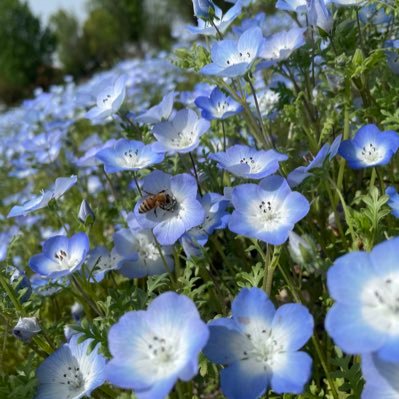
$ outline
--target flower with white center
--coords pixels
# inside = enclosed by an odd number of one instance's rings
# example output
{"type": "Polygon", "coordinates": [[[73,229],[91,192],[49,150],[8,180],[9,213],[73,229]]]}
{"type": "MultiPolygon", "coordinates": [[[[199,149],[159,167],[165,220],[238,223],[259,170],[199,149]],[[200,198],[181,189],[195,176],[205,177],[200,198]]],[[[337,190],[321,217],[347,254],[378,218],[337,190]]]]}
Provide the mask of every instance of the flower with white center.
{"type": "Polygon", "coordinates": [[[338,151],[339,147],[341,143],[342,135],[338,135],[334,140],[331,145],[329,143],[325,143],[316,155],[307,166],[299,166],[287,175],[287,180],[291,188],[292,188],[298,185],[308,177],[313,176],[309,171],[316,168],[321,168],[328,157],[328,160],[331,161],[336,155],[338,151]]]}
{"type": "Polygon", "coordinates": [[[39,383],[37,393],[34,399],[79,399],[85,396],[90,396],[92,391],[103,384],[105,380],[105,366],[106,360],[99,352],[99,344],[88,354],[87,352],[92,340],[86,340],[82,343],[78,343],[79,335],[76,334],[71,337],[69,342],[63,345],[48,357],[44,361],[38,368],[36,373],[39,383]]]}
{"type": "Polygon", "coordinates": [[[208,193],[201,198],[199,200],[203,207],[205,212],[205,219],[201,224],[189,230],[181,239],[184,251],[188,257],[193,256],[201,256],[202,248],[207,242],[210,235],[217,229],[224,229],[227,225],[230,214],[226,212],[228,201],[221,195],[214,193],[208,193]]]}
{"type": "Polygon", "coordinates": [[[336,301],[327,314],[325,322],[326,330],[338,346],[344,351],[351,354],[364,354],[376,352],[379,358],[393,362],[399,362],[399,267],[398,259],[399,255],[399,237],[383,242],[374,247],[370,253],[358,251],[349,253],[337,259],[328,271],[327,282],[330,296],[336,301]]]}
{"type": "Polygon", "coordinates": [[[342,142],[337,153],[347,160],[349,166],[353,169],[359,169],[381,165],[385,165],[389,163],[392,157],[397,151],[399,147],[399,135],[394,131],[380,131],[376,125],[372,124],[368,124],[360,128],[353,138],[342,142]]]}
{"type": "Polygon", "coordinates": [[[101,89],[97,96],[97,105],[91,109],[86,113],[85,118],[89,119],[93,121],[98,121],[106,118],[110,116],[115,114],[120,108],[125,98],[126,92],[126,81],[127,77],[123,75],[117,78],[112,84],[106,87],[101,89]]]}
{"type": "Polygon", "coordinates": [[[390,186],[386,188],[385,194],[389,196],[389,200],[387,204],[391,209],[391,213],[397,218],[399,218],[399,195],[396,190],[394,186],[390,186]]]}
{"type": "MultiPolygon", "coordinates": [[[[279,93],[275,92],[275,91],[268,88],[264,88],[257,91],[257,97],[259,108],[262,118],[271,117],[272,113],[276,106],[279,101],[280,97],[279,93]]],[[[251,97],[247,99],[253,109],[256,110],[256,104],[252,95],[251,97]]]]}
{"type": "Polygon", "coordinates": [[[149,109],[145,112],[135,118],[138,123],[149,124],[153,124],[158,123],[164,120],[168,120],[172,115],[175,95],[175,92],[171,92],[163,98],[163,100],[158,104],[149,109]]]}
{"type": "Polygon", "coordinates": [[[29,265],[33,271],[48,278],[57,279],[60,277],[68,275],[80,269],[81,266],[84,261],[89,250],[89,239],[85,233],[80,232],[74,235],[70,238],[62,235],[58,235],[50,238],[43,245],[43,249],[42,253],[31,257],[29,261],[29,265]]]}
{"type": "Polygon", "coordinates": [[[204,211],[200,202],[196,199],[197,195],[197,185],[195,180],[191,175],[183,174],[172,176],[161,171],[156,170],[144,177],[142,189],[143,193],[146,193],[146,197],[139,201],[134,208],[134,213],[139,224],[144,228],[152,229],[155,236],[161,245],[172,245],[187,231],[203,222],[204,218],[204,211]],[[163,194],[160,198],[159,202],[155,203],[154,195],[163,194]],[[166,198],[170,199],[168,203],[164,202],[166,198]]]}
{"type": "Polygon", "coordinates": [[[223,34],[228,28],[231,24],[241,13],[242,5],[240,1],[232,7],[224,14],[222,10],[218,6],[214,5],[215,18],[213,20],[213,24],[211,21],[198,18],[198,26],[187,26],[187,29],[192,33],[196,34],[200,34],[208,36],[216,36],[218,31],[223,34]],[[215,25],[218,29],[216,31],[215,25]]]}
{"type": "Polygon", "coordinates": [[[119,255],[114,249],[110,252],[109,250],[102,246],[97,246],[92,250],[88,253],[86,263],[83,269],[88,278],[90,282],[101,282],[104,278],[106,273],[119,268],[119,262],[123,259],[119,255]]]}
{"type": "Polygon", "coordinates": [[[24,216],[33,211],[46,207],[52,199],[56,200],[58,199],[77,182],[77,176],[72,175],[71,177],[61,177],[56,179],[53,186],[47,190],[43,190],[41,194],[24,203],[23,205],[15,205],[10,211],[7,217],[24,216]]]}
{"type": "Polygon", "coordinates": [[[235,209],[229,220],[229,229],[235,233],[249,237],[258,239],[270,244],[277,245],[283,244],[288,238],[289,232],[293,230],[295,223],[305,217],[309,210],[310,206],[306,198],[300,193],[291,191],[286,180],[279,176],[274,175],[264,178],[258,185],[252,184],[245,184],[234,187],[232,193],[232,202],[235,209]]]}
{"type": "Polygon", "coordinates": [[[153,128],[153,133],[157,140],[153,145],[153,150],[159,152],[186,153],[191,151],[198,146],[200,137],[209,129],[210,125],[209,121],[199,117],[192,109],[184,109],[177,112],[171,120],[158,123],[153,128]]]}
{"type": "Polygon", "coordinates": [[[201,72],[206,75],[214,75],[222,77],[236,77],[245,75],[251,68],[257,59],[264,40],[262,32],[258,26],[247,30],[240,36],[238,40],[234,40],[226,39],[215,43],[211,49],[211,53],[212,63],[207,65],[201,69],[201,72]]]}
{"type": "Polygon", "coordinates": [[[251,147],[240,145],[234,145],[225,152],[221,152],[209,155],[209,158],[218,162],[218,166],[237,176],[252,179],[261,179],[276,172],[279,168],[279,162],[287,160],[289,158],[284,154],[279,153],[274,150],[261,150],[259,151],[251,147]]]}
{"type": "Polygon", "coordinates": [[[259,53],[259,57],[264,59],[268,61],[272,61],[276,62],[285,60],[298,48],[305,44],[305,39],[304,34],[307,29],[301,28],[293,28],[288,31],[279,32],[265,39],[265,40],[259,53]]]}
{"type": "Polygon", "coordinates": [[[206,324],[201,320],[194,303],[188,297],[171,292],[165,292],[152,301],[148,307],[147,311],[132,311],[123,315],[117,323],[111,327],[108,337],[109,348],[113,358],[108,363],[106,369],[107,380],[114,385],[124,388],[133,389],[137,399],[162,399],[166,397],[178,379],[189,382],[198,372],[198,355],[207,342],[209,335],[209,330],[206,324]]]}
{"type": "Polygon", "coordinates": [[[153,151],[153,144],[146,145],[139,141],[123,139],[120,139],[111,147],[106,148],[100,151],[96,154],[96,158],[104,163],[104,168],[107,173],[113,173],[121,171],[137,171],[148,167],[163,161],[165,155],[153,151]]]}
{"type": "Polygon", "coordinates": [[[298,394],[302,393],[304,386],[311,374],[311,367],[312,361],[309,355],[298,350],[308,341],[312,334],[314,323],[311,314],[302,304],[285,304],[276,310],[273,304],[264,292],[258,288],[243,288],[232,303],[232,317],[216,319],[209,323],[210,338],[203,352],[211,361],[225,366],[221,371],[221,388],[225,396],[229,399],[253,399],[260,398],[270,387],[275,392],[279,394],[285,393],[298,394]]]}
{"type": "Polygon", "coordinates": [[[241,105],[229,96],[225,94],[217,87],[211,92],[210,97],[201,96],[196,98],[195,102],[196,106],[202,110],[202,117],[208,120],[219,119],[224,119],[242,112],[243,108],[241,105]]]}
{"type": "MultiPolygon", "coordinates": [[[[173,271],[174,267],[173,257],[172,259],[173,249],[170,245],[161,247],[161,254],[158,248],[151,229],[144,229],[135,222],[137,228],[122,229],[116,232],[113,236],[116,251],[121,258],[119,262],[119,272],[124,276],[130,278],[139,278],[147,276],[157,275],[173,271]]],[[[131,221],[128,226],[131,226],[131,221]]]]}
{"type": "Polygon", "coordinates": [[[373,354],[362,355],[362,368],[363,376],[366,381],[361,398],[364,399],[395,399],[399,397],[399,362],[388,362],[379,358],[377,354],[373,353],[373,354]]]}

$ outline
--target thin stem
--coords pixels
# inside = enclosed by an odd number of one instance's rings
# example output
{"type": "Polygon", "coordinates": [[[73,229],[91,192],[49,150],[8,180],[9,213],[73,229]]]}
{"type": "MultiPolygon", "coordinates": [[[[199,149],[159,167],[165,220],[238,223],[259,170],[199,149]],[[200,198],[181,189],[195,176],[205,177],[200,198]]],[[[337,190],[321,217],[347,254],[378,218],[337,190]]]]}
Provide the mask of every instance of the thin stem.
{"type": "Polygon", "coordinates": [[[372,169],[370,181],[369,186],[369,190],[371,191],[374,187],[377,174],[376,172],[376,168],[374,166],[372,169]]]}
{"type": "Polygon", "coordinates": [[[262,115],[261,114],[259,105],[255,89],[252,82],[250,78],[248,77],[247,81],[248,81],[254,100],[260,127],[261,129],[262,134],[266,143],[272,147],[274,147],[271,139],[267,133],[264,127],[262,115]]]}
{"type": "Polygon", "coordinates": [[[218,28],[215,23],[212,17],[210,20],[211,24],[215,29],[218,36],[219,40],[223,40],[223,35],[218,28]]]}
{"type": "Polygon", "coordinates": [[[359,35],[360,45],[364,55],[366,55],[365,46],[363,38],[362,30],[361,30],[359,14],[358,8],[356,8],[356,15],[357,27],[359,35]]]}
{"type": "Polygon", "coordinates": [[[113,185],[112,181],[109,176],[105,170],[103,170],[104,175],[107,181],[108,182],[111,189],[111,192],[115,200],[116,201],[117,201],[117,197],[115,189],[113,185]]]}
{"type": "Polygon", "coordinates": [[[193,168],[194,173],[198,188],[198,191],[201,197],[203,196],[199,180],[199,178],[196,167],[195,162],[194,160],[191,152],[189,152],[189,154],[193,168]]]}
{"type": "Polygon", "coordinates": [[[225,127],[224,121],[222,118],[221,123],[223,135],[223,151],[225,152],[227,147],[227,143],[225,127]]]}
{"type": "Polygon", "coordinates": [[[75,275],[71,275],[71,278],[75,286],[84,299],[87,303],[98,316],[104,316],[103,312],[99,309],[95,302],[91,299],[89,295],[87,295],[82,286],[75,275]]]}
{"type": "Polygon", "coordinates": [[[133,172],[133,175],[136,187],[141,198],[142,197],[143,197],[142,191],[140,187],[137,179],[137,175],[136,172],[133,172]]]}

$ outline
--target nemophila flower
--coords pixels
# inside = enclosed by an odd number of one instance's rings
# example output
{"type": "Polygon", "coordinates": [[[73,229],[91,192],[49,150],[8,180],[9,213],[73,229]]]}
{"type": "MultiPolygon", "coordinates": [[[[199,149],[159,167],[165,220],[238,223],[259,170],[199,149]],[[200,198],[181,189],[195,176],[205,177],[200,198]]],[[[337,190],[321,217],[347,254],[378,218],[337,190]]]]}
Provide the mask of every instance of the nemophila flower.
{"type": "Polygon", "coordinates": [[[308,177],[312,176],[312,173],[309,171],[316,168],[321,168],[328,157],[329,161],[330,161],[335,157],[338,152],[341,143],[342,135],[336,137],[331,145],[329,143],[325,143],[320,150],[312,160],[307,166],[301,166],[295,169],[287,175],[287,180],[291,188],[295,187],[304,181],[308,177]]]}
{"type": "Polygon", "coordinates": [[[162,246],[159,251],[151,229],[143,229],[137,224],[136,229],[122,229],[116,232],[113,237],[115,248],[121,259],[119,262],[119,272],[124,276],[130,278],[139,278],[147,276],[163,274],[174,270],[174,262],[172,257],[173,249],[171,246],[162,246]]]}
{"type": "Polygon", "coordinates": [[[78,218],[81,223],[85,224],[87,220],[88,223],[93,223],[95,220],[95,216],[94,212],[90,206],[90,205],[84,198],[81,203],[78,214],[78,218]]]}
{"type": "Polygon", "coordinates": [[[231,200],[235,209],[230,218],[229,225],[229,229],[238,234],[258,239],[273,245],[279,245],[285,242],[288,238],[289,232],[293,230],[295,223],[305,217],[309,210],[309,203],[303,195],[297,192],[292,192],[286,180],[278,175],[265,177],[258,185],[252,184],[245,184],[234,187],[231,200]]]}
{"type": "Polygon", "coordinates": [[[71,315],[72,317],[75,322],[80,322],[84,316],[84,309],[81,303],[77,302],[75,302],[71,307],[71,315]]]}
{"type": "Polygon", "coordinates": [[[162,399],[166,397],[178,379],[185,381],[192,379],[197,373],[198,367],[198,355],[208,340],[209,332],[207,325],[201,320],[194,303],[188,297],[171,292],[165,292],[152,301],[148,307],[147,311],[134,311],[126,313],[110,330],[108,336],[109,348],[113,357],[106,366],[107,380],[113,384],[125,388],[133,389],[138,399],[162,399]]]}
{"type": "Polygon", "coordinates": [[[163,100],[158,104],[149,109],[145,112],[135,118],[136,122],[147,124],[153,124],[158,123],[164,120],[168,120],[172,115],[175,95],[175,92],[171,92],[163,98],[163,100]]]}
{"type": "Polygon", "coordinates": [[[201,96],[195,99],[195,105],[201,109],[202,117],[208,120],[219,119],[225,119],[242,112],[243,108],[239,103],[229,96],[225,94],[216,86],[215,89],[211,92],[210,97],[201,96]]]}
{"type": "Polygon", "coordinates": [[[30,342],[33,336],[37,335],[41,330],[37,317],[20,317],[17,323],[13,329],[13,335],[17,338],[25,342],[30,342]]]}
{"type": "Polygon", "coordinates": [[[257,288],[243,288],[232,303],[232,317],[216,319],[209,323],[210,337],[204,351],[205,355],[213,362],[226,366],[221,371],[221,388],[225,396],[229,399],[256,399],[265,394],[269,387],[278,394],[286,393],[299,394],[303,392],[304,386],[310,377],[312,360],[309,355],[298,350],[309,340],[312,334],[314,323],[311,314],[302,304],[285,304],[276,310],[273,304],[264,292],[257,288]]]}
{"type": "Polygon", "coordinates": [[[385,53],[387,58],[387,62],[389,67],[392,71],[393,73],[398,74],[399,74],[399,40],[387,40],[384,47],[386,48],[385,53]]]}
{"type": "Polygon", "coordinates": [[[331,13],[326,6],[325,0],[309,0],[307,3],[307,11],[309,24],[314,27],[317,27],[321,29],[326,32],[331,32],[333,25],[333,19],[331,13]]]}
{"type": "Polygon", "coordinates": [[[362,357],[362,368],[363,376],[366,381],[362,394],[361,399],[394,399],[399,397],[399,363],[395,362],[388,362],[380,359],[376,353],[364,355],[362,357]]]}
{"type": "Polygon", "coordinates": [[[209,129],[210,125],[209,121],[199,117],[192,109],[184,109],[177,112],[171,120],[158,123],[153,128],[153,133],[158,141],[153,144],[153,150],[160,152],[171,152],[186,153],[191,151],[198,146],[200,137],[209,129]]]}
{"type": "Polygon", "coordinates": [[[376,4],[369,4],[361,8],[359,12],[359,17],[362,23],[366,24],[369,23],[375,25],[379,25],[388,23],[392,20],[392,15],[388,15],[383,8],[377,9],[376,4]]]}
{"type": "Polygon", "coordinates": [[[298,13],[301,12],[305,12],[307,4],[306,0],[278,0],[276,4],[276,8],[282,10],[289,11],[293,11],[298,13]]]}
{"type": "Polygon", "coordinates": [[[126,92],[126,81],[127,77],[123,75],[117,78],[112,84],[106,87],[101,89],[97,96],[97,105],[91,109],[86,113],[85,118],[89,119],[93,121],[97,121],[108,117],[116,113],[120,108],[125,98],[126,92]]]}
{"type": "Polygon", "coordinates": [[[187,231],[203,222],[204,218],[204,211],[200,203],[196,198],[197,194],[197,185],[195,180],[191,175],[183,174],[172,176],[161,171],[154,171],[142,179],[143,183],[142,191],[149,195],[137,203],[134,209],[134,213],[139,224],[144,228],[150,228],[161,245],[172,245],[187,231]],[[158,194],[162,194],[162,197],[152,197],[158,194]]]}
{"type": "Polygon", "coordinates": [[[201,248],[206,244],[210,235],[217,229],[224,229],[227,225],[230,215],[226,210],[228,203],[224,196],[214,193],[208,193],[201,198],[199,200],[203,207],[205,214],[204,222],[188,231],[182,238],[182,242],[183,248],[187,256],[200,256],[202,252],[201,248]]]}
{"type": "Polygon", "coordinates": [[[137,171],[148,167],[158,163],[162,162],[164,158],[164,154],[155,152],[152,144],[146,145],[139,141],[123,139],[120,139],[111,147],[106,148],[100,151],[96,154],[96,158],[104,163],[104,168],[107,173],[112,173],[129,170],[132,171],[137,171]]]}
{"type": "Polygon", "coordinates": [[[307,29],[301,28],[293,28],[288,31],[279,32],[265,39],[259,54],[259,57],[269,61],[280,61],[285,60],[298,48],[305,44],[305,39],[304,34],[307,29]]]}
{"type": "Polygon", "coordinates": [[[212,17],[212,13],[214,10],[215,6],[212,0],[192,0],[193,3],[194,15],[199,18],[207,19],[212,17]]]}
{"type": "Polygon", "coordinates": [[[339,5],[346,6],[357,5],[361,5],[365,3],[365,0],[330,0],[331,2],[336,4],[339,5]]]}
{"type": "Polygon", "coordinates": [[[243,145],[234,145],[225,152],[219,152],[214,154],[210,154],[209,158],[218,162],[218,166],[237,176],[252,179],[261,179],[276,172],[279,168],[279,162],[287,160],[288,158],[285,154],[281,154],[274,150],[261,150],[259,151],[254,148],[243,145]]]}
{"type": "Polygon", "coordinates": [[[370,253],[357,251],[349,253],[337,259],[327,273],[327,283],[330,295],[336,302],[328,312],[326,317],[325,324],[328,333],[342,350],[351,354],[365,354],[374,352],[382,359],[386,361],[399,362],[399,268],[398,259],[399,237],[383,242],[374,247],[370,253]]]}
{"type": "Polygon", "coordinates": [[[36,373],[39,383],[37,393],[34,399],[47,399],[51,398],[64,399],[79,399],[85,396],[90,396],[91,392],[105,382],[105,366],[106,360],[99,352],[99,343],[88,355],[88,350],[92,340],[88,339],[81,343],[78,343],[79,335],[72,335],[69,342],[63,345],[48,357],[44,361],[38,368],[36,373]]]}
{"type": "Polygon", "coordinates": [[[397,151],[399,147],[399,135],[394,131],[380,131],[376,125],[372,124],[368,124],[360,128],[352,139],[343,141],[340,145],[338,152],[341,156],[347,160],[349,166],[353,169],[359,169],[381,165],[385,165],[389,163],[392,157],[397,151]]]}
{"type": "Polygon", "coordinates": [[[232,7],[224,14],[222,10],[216,5],[214,5],[214,12],[215,16],[212,23],[211,21],[198,18],[198,26],[188,26],[187,29],[191,32],[196,34],[200,34],[208,36],[216,36],[218,30],[222,34],[226,31],[233,21],[241,14],[242,4],[239,2],[232,7]],[[217,29],[216,31],[215,25],[217,29]]]}
{"type": "Polygon", "coordinates": [[[212,63],[207,65],[201,69],[201,72],[206,75],[215,75],[223,77],[236,77],[245,75],[251,68],[258,56],[264,40],[261,29],[258,27],[247,29],[237,40],[225,39],[214,44],[211,49],[212,63]]]}
{"type": "Polygon", "coordinates": [[[29,261],[29,265],[33,271],[43,276],[54,279],[68,275],[80,269],[81,266],[84,261],[89,250],[89,239],[85,233],[77,233],[70,238],[60,235],[52,237],[43,243],[43,249],[42,253],[31,257],[29,261]]]}
{"type": "Polygon", "coordinates": [[[389,196],[389,200],[387,204],[391,209],[391,213],[397,218],[399,218],[399,195],[396,190],[394,186],[389,186],[388,188],[387,186],[385,193],[389,196]]]}
{"type": "Polygon", "coordinates": [[[104,278],[106,273],[119,268],[119,263],[122,259],[119,255],[114,249],[110,251],[106,248],[102,246],[97,246],[87,254],[86,263],[83,268],[90,282],[101,282],[104,278]]]}
{"type": "Polygon", "coordinates": [[[42,191],[42,193],[21,205],[17,205],[12,208],[7,217],[24,216],[33,211],[46,207],[51,199],[57,200],[77,182],[77,176],[72,176],[70,177],[63,177],[57,178],[54,184],[51,188],[46,191],[42,191]]]}

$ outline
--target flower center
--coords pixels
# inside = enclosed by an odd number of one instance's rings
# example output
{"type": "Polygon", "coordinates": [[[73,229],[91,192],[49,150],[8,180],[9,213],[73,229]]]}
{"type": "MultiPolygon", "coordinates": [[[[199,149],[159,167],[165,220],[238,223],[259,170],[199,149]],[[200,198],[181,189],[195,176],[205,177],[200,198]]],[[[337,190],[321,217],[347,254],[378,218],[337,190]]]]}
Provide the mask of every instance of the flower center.
{"type": "Polygon", "coordinates": [[[381,153],[373,143],[369,143],[368,145],[363,146],[362,150],[361,151],[361,157],[364,162],[369,164],[373,164],[379,161],[383,158],[383,154],[381,154],[381,153]]]}
{"type": "Polygon", "coordinates": [[[134,150],[133,149],[129,149],[123,153],[123,156],[125,164],[130,167],[135,166],[137,165],[138,161],[138,149],[134,150]]]}
{"type": "Polygon", "coordinates": [[[184,148],[192,145],[195,139],[193,131],[183,131],[178,133],[175,137],[171,139],[171,142],[175,148],[184,148]]]}
{"type": "Polygon", "coordinates": [[[152,362],[157,365],[161,368],[169,368],[170,364],[175,362],[178,358],[176,349],[172,342],[169,341],[164,338],[154,335],[148,340],[147,346],[148,350],[147,355],[152,362]]]}
{"type": "Polygon", "coordinates": [[[64,370],[60,370],[58,377],[58,381],[53,381],[63,385],[67,385],[69,393],[66,399],[73,398],[84,389],[85,385],[85,380],[77,362],[73,362],[75,363],[64,366],[64,370]]]}
{"type": "Polygon", "coordinates": [[[225,114],[229,107],[227,100],[222,102],[218,102],[217,104],[216,111],[217,115],[221,117],[222,116],[225,114]]]}
{"type": "Polygon", "coordinates": [[[399,273],[395,273],[384,277],[377,277],[373,279],[367,284],[362,293],[361,296],[363,306],[362,309],[362,314],[366,321],[374,328],[381,331],[389,332],[393,335],[399,335],[399,273]]]}
{"type": "Polygon", "coordinates": [[[231,56],[230,58],[226,60],[226,64],[229,66],[238,64],[251,61],[252,57],[250,52],[240,52],[231,56]]]}
{"type": "Polygon", "coordinates": [[[256,162],[252,156],[248,156],[250,157],[244,157],[240,159],[240,164],[244,164],[248,165],[250,169],[250,173],[257,173],[261,168],[261,166],[256,162]]]}
{"type": "Polygon", "coordinates": [[[267,230],[273,230],[281,223],[282,217],[281,213],[277,206],[270,200],[263,200],[258,204],[259,214],[259,219],[265,224],[264,228],[267,230]]]}
{"type": "Polygon", "coordinates": [[[74,258],[70,258],[70,257],[67,252],[63,249],[60,249],[55,253],[54,258],[55,258],[57,263],[58,263],[58,270],[70,269],[77,265],[79,263],[79,259],[74,258]]]}

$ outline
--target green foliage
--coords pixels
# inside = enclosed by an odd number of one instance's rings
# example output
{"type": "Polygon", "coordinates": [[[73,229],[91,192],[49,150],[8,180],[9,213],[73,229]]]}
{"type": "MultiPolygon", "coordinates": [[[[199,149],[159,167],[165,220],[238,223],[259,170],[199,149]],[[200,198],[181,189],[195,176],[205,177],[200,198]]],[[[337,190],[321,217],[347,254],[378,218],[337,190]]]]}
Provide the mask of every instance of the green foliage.
{"type": "Polygon", "coordinates": [[[27,4],[17,0],[2,0],[0,3],[0,41],[1,45],[0,56],[0,97],[4,101],[11,103],[19,99],[24,96],[28,96],[37,83],[47,83],[42,80],[45,73],[50,74],[51,57],[55,44],[55,40],[50,30],[41,28],[39,19],[32,14],[27,4]]]}

